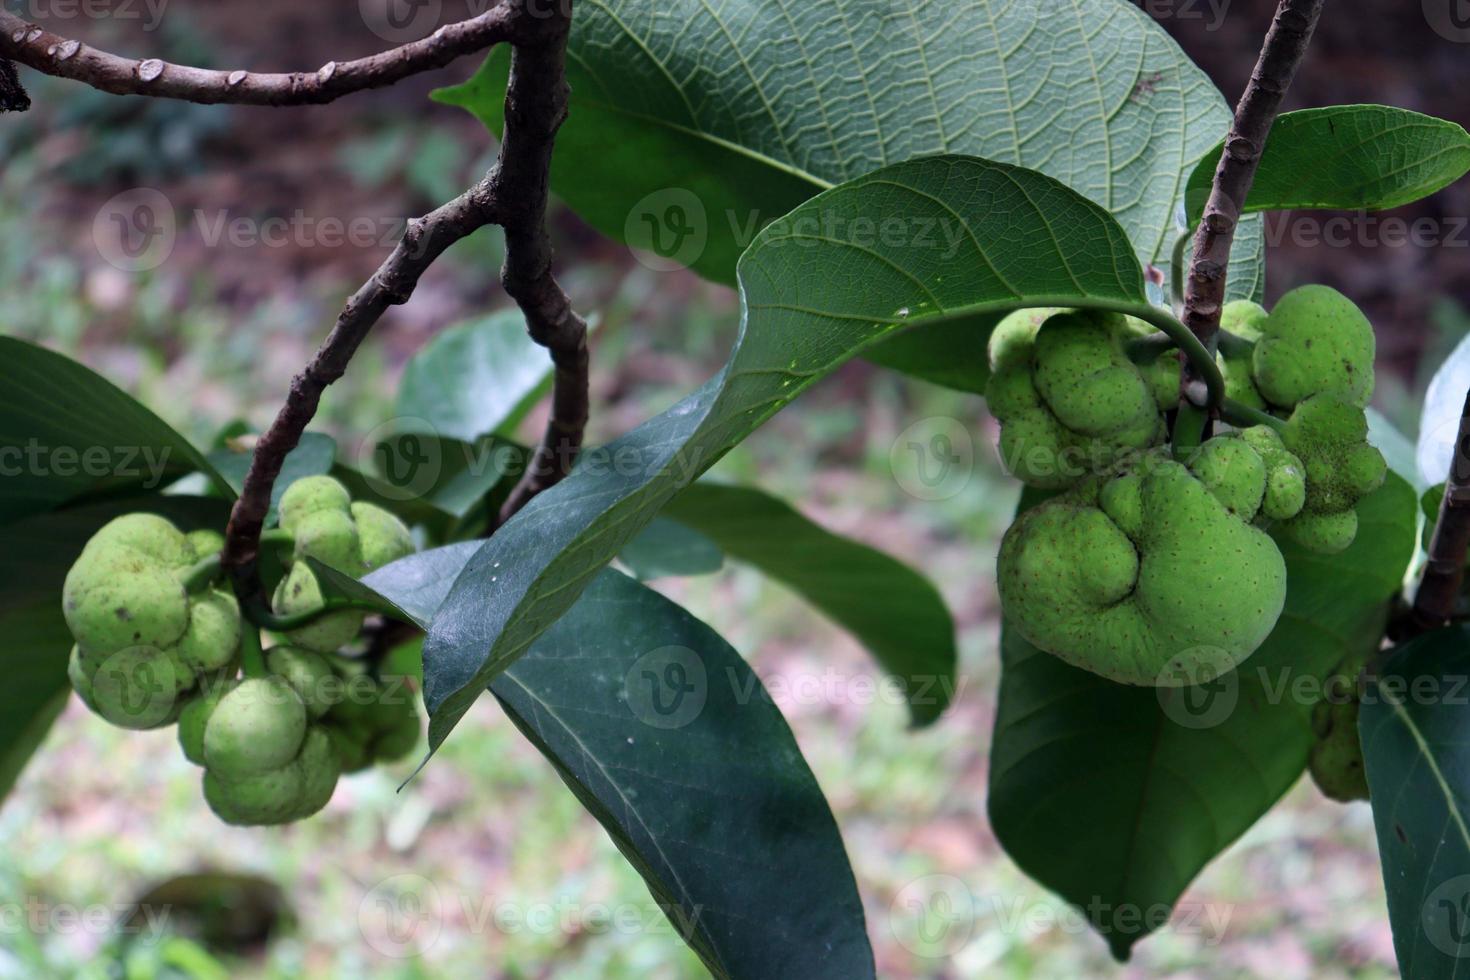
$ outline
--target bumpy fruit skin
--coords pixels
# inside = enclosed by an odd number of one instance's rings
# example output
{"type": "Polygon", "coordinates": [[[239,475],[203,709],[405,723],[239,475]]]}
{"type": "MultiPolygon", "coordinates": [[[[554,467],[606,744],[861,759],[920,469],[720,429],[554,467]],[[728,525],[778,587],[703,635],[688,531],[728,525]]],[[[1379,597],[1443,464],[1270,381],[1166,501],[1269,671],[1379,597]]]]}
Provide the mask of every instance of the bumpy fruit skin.
{"type": "Polygon", "coordinates": [[[1310,285],[1293,290],[1282,297],[1260,327],[1261,336],[1252,355],[1252,373],[1257,387],[1270,404],[1289,410],[1314,395],[1329,394],[1359,408],[1366,407],[1373,393],[1375,340],[1370,322],[1346,296],[1327,286],[1310,285]]]}
{"type": "Polygon", "coordinates": [[[183,585],[190,567],[220,538],[207,532],[185,535],[163,517],[141,513],[118,517],[94,534],[69,572],[63,588],[63,613],[77,644],[76,667],[68,670],[75,688],[89,706],[108,721],[126,728],[148,728],[171,722],[182,707],[182,699],[206,674],[230,668],[236,662],[241,638],[241,621],[237,603],[231,594],[212,588],[191,596],[183,585]],[[99,684],[99,667],[106,675],[99,684]]]}
{"type": "Polygon", "coordinates": [[[1275,429],[1263,425],[1242,430],[1239,437],[1254,449],[1261,458],[1267,469],[1267,482],[1260,509],[1259,516],[1272,521],[1281,521],[1297,516],[1305,506],[1306,494],[1306,472],[1302,461],[1288,450],[1275,429]]]}
{"type": "Polygon", "coordinates": [[[1000,452],[1005,463],[1018,478],[1032,487],[1060,490],[1136,451],[1153,446],[1162,435],[1162,422],[1150,383],[1126,355],[1124,344],[1137,333],[1121,315],[1049,310],[1021,310],[1005,318],[992,333],[989,348],[992,373],[985,397],[1001,425],[1000,452]]]}
{"type": "MultiPolygon", "coordinates": [[[[278,586],[272,604],[278,614],[304,613],[321,607],[323,600],[320,584],[304,558],[311,557],[357,578],[414,551],[409,529],[395,516],[369,503],[353,503],[346,489],[332,477],[316,476],[295,481],[283,494],[280,506],[280,525],[295,538],[295,562],[278,586]]],[[[324,653],[332,652],[352,641],[361,629],[364,613],[348,610],[330,614],[287,634],[293,646],[324,653]]]]}
{"type": "Polygon", "coordinates": [[[409,689],[400,681],[381,682],[357,670],[355,666],[338,661],[337,668],[345,677],[344,696],[334,703],[323,720],[344,772],[356,772],[375,762],[396,762],[409,755],[419,742],[420,726],[415,701],[409,689]]]}
{"type": "Polygon", "coordinates": [[[300,698],[283,678],[273,676],[266,678],[248,678],[222,697],[209,715],[204,729],[203,752],[206,767],[220,777],[231,780],[263,774],[287,764],[300,750],[307,726],[306,710],[300,698]]]}
{"type": "Polygon", "coordinates": [[[1345,662],[1329,677],[1322,700],[1314,707],[1311,720],[1315,741],[1309,755],[1309,770],[1314,782],[1325,796],[1340,802],[1370,799],[1358,726],[1360,707],[1358,680],[1364,658],[1358,657],[1345,662]]]}
{"type": "Polygon", "coordinates": [[[1260,645],[1274,626],[1285,601],[1285,562],[1268,535],[1235,516],[1184,465],[1164,460],[1108,480],[1094,479],[1021,514],[1004,537],[998,561],[999,590],[1007,622],[1029,642],[1071,664],[1124,684],[1174,686],[1203,682],[1238,665],[1260,645]]]}
{"type": "Polygon", "coordinates": [[[339,689],[331,665],[325,656],[315,651],[287,646],[277,646],[265,653],[267,670],[284,679],[300,697],[310,718],[316,719],[327,713],[333,696],[339,689]]]}
{"type": "Polygon", "coordinates": [[[1350,546],[1357,533],[1356,503],[1383,484],[1387,469],[1382,453],[1367,442],[1368,426],[1364,410],[1327,395],[1316,395],[1299,404],[1280,435],[1284,446],[1303,462],[1307,479],[1305,501],[1301,514],[1281,525],[1290,538],[1303,546],[1323,553],[1337,553],[1350,546]]]}
{"type": "Polygon", "coordinates": [[[238,680],[230,679],[225,681],[206,685],[197,697],[193,698],[183,707],[178,722],[177,737],[185,758],[194,765],[205,766],[204,741],[205,731],[210,717],[224,696],[238,686],[238,680]]]}

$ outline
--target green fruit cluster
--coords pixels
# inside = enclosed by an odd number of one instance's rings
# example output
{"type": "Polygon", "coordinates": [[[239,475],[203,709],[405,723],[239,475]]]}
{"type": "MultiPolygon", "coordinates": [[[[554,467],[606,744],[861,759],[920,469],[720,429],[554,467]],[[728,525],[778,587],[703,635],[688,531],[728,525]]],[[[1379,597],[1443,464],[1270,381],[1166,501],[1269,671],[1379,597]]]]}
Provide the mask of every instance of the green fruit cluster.
{"type": "Polygon", "coordinates": [[[1287,294],[1270,313],[1252,302],[1230,303],[1222,312],[1221,368],[1237,422],[1253,414],[1263,423],[1225,432],[1190,450],[1164,446],[1165,416],[1179,405],[1179,354],[1157,355],[1158,341],[1144,324],[1126,317],[1052,310],[1026,310],[1002,320],[991,339],[988,399],[999,422],[1002,459],[1028,486],[1061,493],[1021,514],[1003,539],[996,571],[1006,622],[1030,643],[1075,665],[1124,683],[1160,686],[1202,682],[1248,658],[1274,628],[1285,600],[1284,558],[1267,529],[1310,549],[1333,554],[1349,546],[1357,534],[1357,502],[1382,484],[1387,471],[1382,455],[1368,443],[1365,405],[1373,389],[1373,335],[1367,321],[1345,297],[1326,287],[1305,287],[1287,294]]]}
{"type": "Polygon", "coordinates": [[[1026,484],[1043,489],[1062,489],[1137,452],[1158,444],[1165,431],[1150,382],[1126,354],[1126,342],[1137,337],[1137,330],[1121,315],[1042,309],[1017,311],[995,327],[988,346],[992,373],[985,393],[992,412],[1001,423],[1000,453],[1013,473],[1026,484]]]}
{"type": "Polygon", "coordinates": [[[328,803],[341,774],[360,771],[372,763],[398,761],[416,747],[421,727],[408,689],[382,685],[349,660],[289,646],[278,646],[265,653],[269,676],[228,682],[188,705],[179,722],[179,742],[187,759],[203,767],[205,800],[222,820],[235,825],[272,825],[308,818],[328,803]],[[355,720],[350,737],[346,737],[345,716],[355,720]],[[370,733],[359,740],[358,731],[370,733]]]}
{"type": "MultiPolygon", "coordinates": [[[[289,633],[292,642],[260,653],[233,595],[215,585],[223,536],[209,531],[184,534],[161,516],[134,514],[113,520],[94,535],[69,573],[63,589],[63,611],[75,641],[69,666],[71,683],[86,704],[110,723],[136,730],[176,723],[184,756],[204,769],[204,797],[218,816],[232,825],[271,825],[302,819],[325,807],[341,774],[407,756],[419,742],[420,722],[410,692],[375,680],[364,665],[335,654],[338,648],[356,639],[364,613],[334,610],[289,633]],[[241,654],[247,644],[257,651],[253,660],[241,654]]],[[[298,481],[282,496],[281,523],[294,539],[294,563],[275,594],[278,613],[320,610],[323,596],[306,556],[358,576],[413,552],[409,529],[386,510],[352,501],[338,481],[317,476],[298,481]]]]}
{"type": "MultiPolygon", "coordinates": [[[[356,578],[414,552],[410,531],[396,516],[372,504],[352,501],[343,484],[328,476],[312,476],[294,482],[283,495],[280,504],[280,526],[295,539],[295,560],[276,590],[273,601],[274,611],[282,616],[319,610],[325,601],[317,577],[305,560],[308,556],[356,578]]],[[[365,614],[351,610],[334,612],[287,634],[293,645],[321,652],[334,652],[352,641],[360,631],[365,614]]]]}
{"type": "Polygon", "coordinates": [[[1314,782],[1325,796],[1340,802],[1370,799],[1358,726],[1358,717],[1360,712],[1359,679],[1365,658],[1357,657],[1341,663],[1328,680],[1323,699],[1314,707],[1311,719],[1314,741],[1309,757],[1309,771],[1314,782]]]}
{"type": "Polygon", "coordinates": [[[998,561],[998,586],[1007,622],[1029,642],[1071,664],[1125,684],[1175,687],[1203,682],[1229,670],[1252,654],[1274,627],[1285,601],[1286,579],[1284,559],[1268,534],[1249,523],[1257,516],[1272,483],[1292,480],[1289,468],[1267,466],[1243,438],[1222,436],[1205,443],[1191,468],[1173,461],[1148,459],[1114,476],[1092,479],[1021,514],[1004,537],[998,561]]]}
{"type": "Polygon", "coordinates": [[[92,710],[116,726],[132,729],[150,729],[173,723],[189,698],[207,678],[231,674],[237,668],[242,632],[240,611],[233,595],[207,585],[192,593],[185,587],[190,570],[202,559],[218,551],[223,538],[211,532],[183,533],[161,516],[139,513],[116,518],[95,533],[69,572],[63,587],[63,613],[75,641],[68,668],[73,688],[92,710]]]}

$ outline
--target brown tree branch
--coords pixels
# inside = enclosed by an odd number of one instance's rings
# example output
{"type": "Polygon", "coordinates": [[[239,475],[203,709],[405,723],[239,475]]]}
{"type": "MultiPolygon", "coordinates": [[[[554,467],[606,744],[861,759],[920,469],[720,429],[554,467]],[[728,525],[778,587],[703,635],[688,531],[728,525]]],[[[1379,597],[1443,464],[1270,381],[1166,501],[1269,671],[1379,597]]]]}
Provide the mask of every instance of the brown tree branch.
{"type": "Polygon", "coordinates": [[[1448,481],[1428,550],[1428,558],[1422,579],[1416,591],[1407,634],[1421,633],[1444,626],[1453,616],[1464,578],[1467,556],[1470,552],[1470,393],[1467,394],[1458,436],[1455,443],[1448,481]]]}
{"type": "MultiPolygon", "coordinates": [[[[1270,131],[1321,15],[1324,0],[1280,0],[1255,68],[1238,105],[1216,170],[1211,193],[1195,236],[1184,287],[1183,322],[1213,353],[1225,298],[1227,271],[1234,236],[1270,131]]],[[[1190,396],[1203,388],[1187,361],[1181,379],[1181,397],[1203,407],[1190,396]]]]}
{"type": "Polygon", "coordinates": [[[7,11],[0,9],[0,60],[11,59],[45,74],[75,80],[109,93],[146,95],[207,104],[223,103],[278,106],[324,104],[351,93],[393,84],[412,75],[446,66],[460,57],[487,49],[500,42],[514,40],[517,26],[532,23],[541,13],[529,14],[521,1],[505,0],[478,16],[440,28],[431,36],[367,58],[340,63],[330,62],[313,72],[272,74],[204,69],[172,64],[153,58],[140,61],[112,54],[44,30],[7,11]]]}
{"type": "Polygon", "coordinates": [[[227,528],[222,563],[230,575],[243,608],[260,610],[264,597],[257,564],[260,537],[269,508],[273,487],[288,453],[296,447],[317,410],[323,390],[342,376],[356,349],[389,306],[407,303],[424,271],[450,246],[495,220],[496,174],[492,172],[464,194],[419,220],[411,222],[402,240],[381,267],[347,302],[331,332],[306,368],[292,380],[286,400],[272,424],[258,440],[240,495],[233,508],[227,528]]]}
{"type": "Polygon", "coordinates": [[[389,306],[407,302],[425,270],[451,245],[492,222],[505,228],[507,248],[502,283],[521,307],[533,339],[550,349],[556,367],[552,421],[527,473],[502,510],[502,520],[566,473],[577,453],[588,414],[586,326],[551,273],[552,249],[545,226],[550,164],[556,133],[567,112],[568,91],[563,64],[571,14],[569,1],[531,12],[522,0],[511,0],[509,28],[515,46],[506,99],[506,129],[496,165],[479,183],[456,199],[411,225],[403,240],[375,275],[347,302],[334,327],[307,368],[293,380],[285,404],[258,443],[228,526],[222,560],[244,609],[261,610],[267,604],[258,568],[259,542],[274,485],[288,453],[296,447],[316,411],[324,389],[342,376],[360,343],[389,306]]]}
{"type": "Polygon", "coordinates": [[[498,164],[502,177],[526,192],[506,201],[506,255],[502,276],[503,285],[522,310],[532,339],[549,350],[555,369],[551,416],[542,439],[530,459],[526,471],[501,508],[497,525],[504,523],[536,495],[558,482],[569,472],[580,450],[589,413],[587,327],[552,275],[553,252],[545,224],[551,161],[557,131],[566,116],[569,91],[564,72],[566,40],[571,10],[539,22],[540,36],[536,43],[515,48],[506,99],[505,128],[498,164]]]}

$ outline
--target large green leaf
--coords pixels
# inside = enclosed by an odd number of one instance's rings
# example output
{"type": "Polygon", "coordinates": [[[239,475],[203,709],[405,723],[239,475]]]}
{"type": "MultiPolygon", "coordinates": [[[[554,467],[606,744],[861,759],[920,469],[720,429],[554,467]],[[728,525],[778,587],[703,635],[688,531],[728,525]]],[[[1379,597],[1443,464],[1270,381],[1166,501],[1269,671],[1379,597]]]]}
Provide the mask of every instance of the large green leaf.
{"type": "MultiPolygon", "coordinates": [[[[734,282],[738,257],[762,227],[818,192],[889,165],[931,154],[965,154],[1023,166],[1051,175],[1115,214],[1141,261],[1167,270],[1187,174],[1228,129],[1231,112],[1208,79],[1144,11],[1117,0],[1035,0],[1031,3],[850,0],[795,5],[783,0],[675,0],[633,5],[588,0],[578,6],[569,46],[568,75],[573,91],[570,117],[559,133],[551,180],[555,191],[601,232],[653,254],[655,264],[685,264],[715,281],[734,282]]],[[[509,50],[495,50],[475,78],[436,97],[474,112],[492,131],[501,132],[509,50]]],[[[873,351],[874,359],[953,385],[957,351],[915,335],[897,340],[898,349],[873,351]]],[[[1262,226],[1254,219],[1238,234],[1230,282],[1231,295],[1258,296],[1265,280],[1262,226]]]]}
{"type": "Polygon", "coordinates": [[[885,553],[823,529],[788,504],[758,489],[700,482],[673,499],[663,514],[708,536],[733,559],[749,563],[788,585],[862,641],[905,693],[915,725],[928,725],[942,714],[954,693],[956,658],[954,625],[940,593],[924,576],[885,553]]]}
{"type": "Polygon", "coordinates": [[[706,535],[683,523],[661,516],[646,526],[642,532],[625,546],[618,556],[619,561],[629,569],[639,581],[646,582],[665,577],[696,576],[718,572],[724,565],[725,555],[718,545],[706,535]]]}
{"type": "MultiPolygon", "coordinates": [[[[1440,190],[1470,171],[1470,135],[1458,124],[1403,109],[1378,105],[1342,105],[1284,113],[1273,124],[1244,212],[1292,209],[1382,210],[1407,204],[1440,190]]],[[[1186,208],[1195,220],[1203,212],[1223,146],[1223,141],[1202,159],[1189,178],[1186,208]]]]}
{"type": "MultiPolygon", "coordinates": [[[[875,976],[861,903],[833,816],[787,725],[753,672],[723,638],[671,601],[615,571],[604,570],[570,611],[490,688],[515,725],[536,745],[636,868],[671,921],[717,978],[861,980],[875,976]]],[[[371,574],[362,583],[425,622],[447,592],[455,568],[473,557],[474,546],[457,545],[412,556],[371,574]]]]}
{"type": "Polygon", "coordinates": [[[1237,670],[1201,688],[1174,689],[1126,687],[1065,664],[1006,630],[1003,639],[1003,674],[992,751],[988,806],[994,830],[1008,853],[1029,875],[1081,907],[1121,960],[1136,942],[1163,924],[1148,913],[1172,906],[1201,868],[1250,827],[1300,777],[1311,745],[1310,712],[1321,681],[1346,655],[1377,650],[1391,594],[1397,591],[1415,541],[1415,493],[1392,475],[1384,487],[1360,503],[1361,532],[1349,551],[1328,558],[1285,544],[1289,587],[1285,611],[1264,645],[1237,670]]]}
{"type": "Polygon", "coordinates": [[[1359,722],[1396,953],[1402,975],[1417,980],[1448,980],[1465,976],[1470,952],[1470,628],[1460,626],[1420,636],[1392,652],[1365,693],[1359,722]]]}
{"type": "Polygon", "coordinates": [[[426,433],[472,443],[484,435],[511,430],[549,386],[552,366],[546,351],[531,339],[519,310],[503,311],[441,331],[407,363],[399,389],[396,420],[398,431],[426,433]]]}
{"type": "Polygon", "coordinates": [[[200,527],[223,528],[230,505],[221,499],[155,496],[117,499],[30,517],[5,527],[5,547],[0,549],[0,672],[6,680],[0,693],[0,797],[7,791],[65,703],[67,688],[67,663],[72,641],[62,613],[61,589],[67,572],[93,533],[110,519],[135,510],[163,514],[187,530],[200,527]]]}
{"type": "MultiPolygon", "coordinates": [[[[683,488],[804,390],[865,349],[904,329],[1026,306],[1096,305],[1153,315],[1145,303],[1142,276],[1122,231],[1102,209],[1042,174],[972,158],[937,157],[896,165],[825,193],[765,230],[741,260],[742,333],[723,372],[697,392],[611,445],[585,454],[572,475],[534,500],[487,541],[467,567],[435,619],[425,645],[425,695],[431,710],[430,743],[437,747],[483,689],[562,615],[596,574],[683,488]],[[962,230],[954,253],[911,240],[872,241],[868,229],[884,218],[899,216],[910,224],[949,221],[962,230]]],[[[977,326],[973,344],[983,346],[986,334],[977,326]]]]}
{"type": "Polygon", "coordinates": [[[231,492],[195,447],[140,403],[91,370],[55,352],[15,338],[0,336],[0,525],[90,496],[161,489],[174,480],[198,469],[211,477],[222,492],[231,492]]]}

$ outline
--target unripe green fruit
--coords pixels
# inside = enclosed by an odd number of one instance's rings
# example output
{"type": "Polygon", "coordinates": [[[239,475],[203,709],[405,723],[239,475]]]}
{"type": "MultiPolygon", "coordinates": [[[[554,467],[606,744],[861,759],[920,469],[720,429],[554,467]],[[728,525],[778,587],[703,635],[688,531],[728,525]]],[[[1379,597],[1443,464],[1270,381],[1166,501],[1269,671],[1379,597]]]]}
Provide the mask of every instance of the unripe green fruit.
{"type": "Polygon", "coordinates": [[[1305,504],[1306,476],[1302,461],[1287,449],[1275,429],[1263,425],[1241,430],[1240,438],[1254,449],[1266,466],[1267,474],[1266,490],[1261,503],[1260,515],[1268,520],[1277,521],[1289,519],[1300,513],[1305,504]]]}
{"type": "MultiPolygon", "coordinates": [[[[279,584],[273,599],[274,612],[285,615],[307,613],[320,608],[324,600],[318,579],[304,559],[311,557],[355,578],[413,552],[410,531],[398,518],[371,504],[351,502],[347,490],[332,477],[318,476],[299,480],[287,489],[280,504],[281,524],[294,538],[296,562],[279,584]]],[[[351,642],[359,634],[365,614],[349,610],[328,615],[287,634],[293,646],[330,653],[351,642]]]]}
{"type": "Polygon", "coordinates": [[[1274,627],[1285,600],[1285,563],[1269,536],[1234,516],[1182,465],[1167,460],[1123,479],[1134,482],[1114,490],[1093,479],[1020,515],[1004,537],[998,561],[998,584],[1007,624],[1034,645],[1075,666],[1124,683],[1155,686],[1201,683],[1239,664],[1257,648],[1274,627]],[[1131,534],[1109,515],[1119,513],[1131,534]]]}
{"type": "Polygon", "coordinates": [[[1302,401],[1280,434],[1285,447],[1302,461],[1307,478],[1305,501],[1301,514],[1282,525],[1290,536],[1304,546],[1331,554],[1349,547],[1356,534],[1357,520],[1354,508],[1358,500],[1382,485],[1388,468],[1380,452],[1367,443],[1368,427],[1364,410],[1323,394],[1302,401]]]}
{"type": "Polygon", "coordinates": [[[1252,362],[1255,384],[1270,404],[1290,409],[1314,395],[1328,394],[1357,407],[1367,406],[1374,388],[1375,339],[1370,322],[1347,297],[1329,287],[1311,284],[1291,291],[1281,298],[1261,326],[1261,338],[1256,345],[1252,362]]]}
{"type": "Polygon", "coordinates": [[[178,722],[177,736],[183,753],[188,761],[199,766],[205,766],[205,731],[210,717],[222,698],[239,684],[235,679],[221,682],[205,685],[200,695],[190,700],[182,709],[178,722]]]}
{"type": "Polygon", "coordinates": [[[291,821],[300,805],[303,790],[301,769],[289,764],[254,775],[228,778],[211,769],[206,771],[203,782],[205,799],[212,810],[226,823],[239,826],[260,826],[275,825],[291,821]]]}
{"type": "Polygon", "coordinates": [[[1121,316],[1100,318],[1080,313],[1062,313],[1049,318],[1036,333],[1033,378],[1036,389],[1061,424],[1076,434],[1098,437],[1152,423],[1158,412],[1151,392],[1136,366],[1128,360],[1118,339],[1127,333],[1121,316]]]}
{"type": "Polygon", "coordinates": [[[224,536],[218,532],[206,529],[200,529],[186,533],[186,538],[196,561],[220,553],[223,549],[225,542],[224,536]]]}
{"type": "Polygon", "coordinates": [[[1233,515],[1246,522],[1252,521],[1260,509],[1267,485],[1267,468],[1260,455],[1242,438],[1219,436],[1207,441],[1197,449],[1188,464],[1192,473],[1233,515]]]}
{"type": "Polygon", "coordinates": [[[238,603],[233,594],[216,589],[211,589],[191,602],[189,625],[177,645],[177,653],[184,665],[197,675],[223,670],[233,665],[241,643],[243,629],[238,603]]]}
{"type": "Polygon", "coordinates": [[[327,731],[319,726],[313,726],[308,732],[300,754],[293,764],[300,776],[300,794],[293,810],[291,819],[303,819],[318,812],[327,805],[333,795],[342,767],[327,731]]]}
{"type": "Polygon", "coordinates": [[[413,553],[414,546],[410,530],[397,516],[373,504],[361,502],[351,504],[351,512],[360,536],[362,562],[366,571],[375,570],[413,553]]]}
{"type": "Polygon", "coordinates": [[[298,520],[293,531],[296,558],[300,559],[309,556],[350,575],[357,576],[364,573],[359,534],[349,512],[324,511],[305,515],[298,520]]]}
{"type": "Polygon", "coordinates": [[[181,677],[175,661],[165,652],[153,647],[133,647],[111,654],[97,668],[90,679],[89,700],[99,715],[116,726],[133,730],[147,730],[169,723],[176,718],[175,708],[183,687],[193,678],[181,677]]]}
{"type": "Polygon", "coordinates": [[[1268,314],[1265,308],[1250,300],[1235,300],[1225,304],[1221,310],[1220,328],[1242,339],[1253,342],[1259,340],[1263,333],[1268,314]]]}
{"type": "Polygon", "coordinates": [[[335,688],[335,676],[330,664],[322,654],[311,650],[286,646],[278,646],[266,652],[266,665],[270,672],[283,678],[301,698],[311,719],[322,717],[330,709],[329,687],[335,688]]]}
{"type": "Polygon", "coordinates": [[[393,726],[383,731],[373,743],[372,750],[374,760],[378,762],[396,762],[410,755],[418,745],[420,734],[420,727],[415,714],[397,719],[393,726]]]}
{"type": "MultiPolygon", "coordinates": [[[[324,653],[333,652],[352,642],[361,629],[366,613],[353,610],[342,610],[325,615],[304,626],[286,633],[291,645],[324,653]]],[[[277,614],[290,615],[309,612],[321,608],[324,598],[316,575],[305,562],[296,562],[279,584],[273,597],[273,609],[277,614]]]]}
{"type": "Polygon", "coordinates": [[[1029,486],[1060,490],[1158,442],[1164,431],[1148,380],[1127,358],[1124,344],[1137,335],[1123,316],[1047,310],[1022,310],[1005,317],[992,333],[989,348],[992,371],[986,394],[991,411],[1001,424],[1000,446],[1004,464],[1029,486]]]}
{"type": "Polygon", "coordinates": [[[231,594],[211,589],[193,597],[184,591],[183,580],[198,558],[195,543],[207,549],[222,539],[212,532],[196,532],[187,537],[161,516],[139,513],[114,519],[93,535],[68,574],[63,590],[63,613],[75,640],[89,662],[87,670],[69,670],[73,685],[97,714],[125,727],[152,727],[176,716],[182,705],[175,696],[193,688],[205,674],[233,668],[242,635],[238,605],[231,594]],[[100,685],[93,675],[103,663],[119,669],[100,685]],[[163,674],[172,676],[175,697],[171,703],[163,674]],[[112,657],[125,652],[129,655],[112,663],[112,657]]]}
{"type": "Polygon", "coordinates": [[[69,572],[63,588],[63,612],[70,630],[79,645],[98,654],[109,654],[134,646],[171,647],[184,634],[189,622],[189,598],[171,569],[143,551],[124,547],[95,547],[90,543],[69,572]]]}
{"type": "Polygon", "coordinates": [[[258,775],[283,766],[294,758],[301,748],[307,725],[306,710],[300,698],[283,678],[273,676],[268,678],[249,678],[223,696],[207,720],[204,736],[204,756],[207,767],[221,777],[232,780],[245,776],[258,775]]]}
{"type": "Polygon", "coordinates": [[[1323,700],[1313,707],[1311,722],[1315,740],[1309,756],[1309,770],[1313,780],[1324,795],[1339,802],[1370,799],[1358,726],[1360,703],[1356,681],[1364,660],[1359,657],[1350,659],[1328,679],[1323,700]]]}
{"type": "Polygon", "coordinates": [[[367,768],[372,762],[368,748],[370,733],[337,725],[327,727],[327,732],[343,773],[355,773],[367,768]]]}

